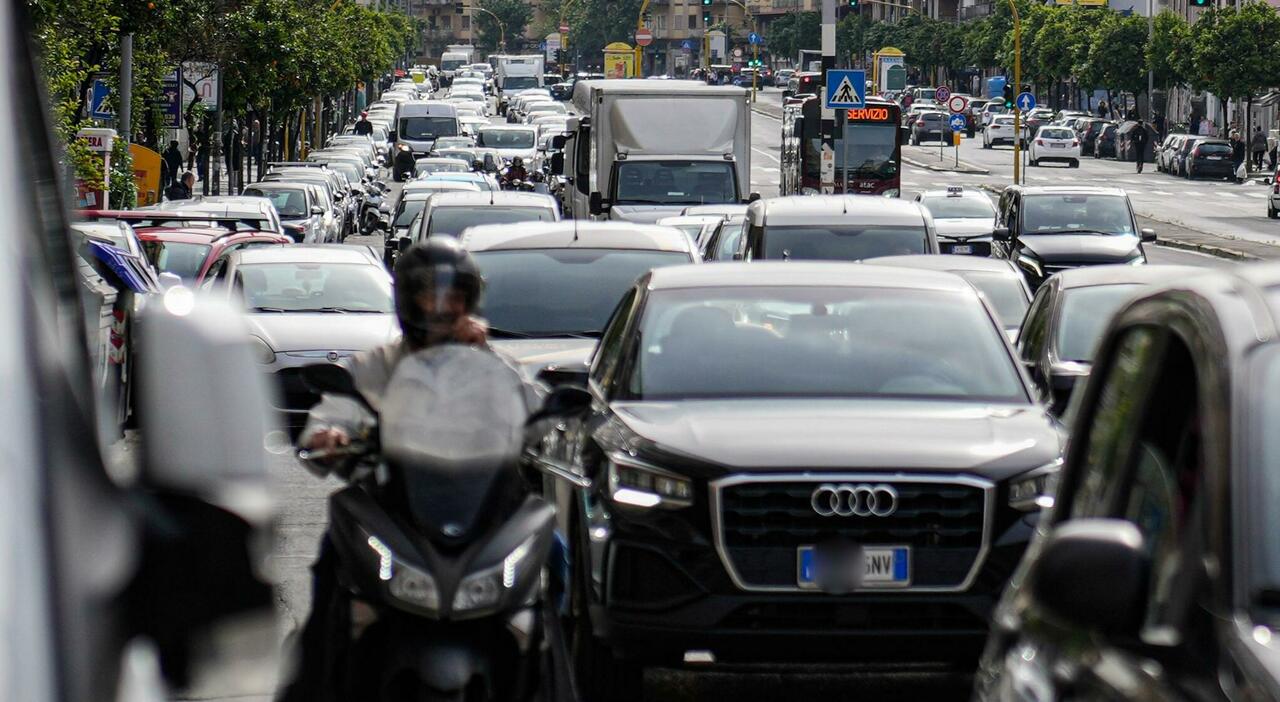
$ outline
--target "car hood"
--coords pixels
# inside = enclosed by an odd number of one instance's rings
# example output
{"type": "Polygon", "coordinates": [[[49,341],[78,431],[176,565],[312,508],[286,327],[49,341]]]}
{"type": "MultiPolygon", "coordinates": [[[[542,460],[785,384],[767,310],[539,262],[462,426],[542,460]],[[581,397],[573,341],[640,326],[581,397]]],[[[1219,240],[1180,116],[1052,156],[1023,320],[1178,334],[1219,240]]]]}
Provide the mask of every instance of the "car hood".
{"type": "Polygon", "coordinates": [[[938,236],[963,236],[967,237],[985,235],[989,238],[995,226],[994,220],[971,218],[943,218],[934,220],[935,229],[938,236]]]}
{"type": "Polygon", "coordinates": [[[614,205],[610,210],[610,219],[631,222],[641,224],[656,224],[659,219],[670,216],[678,215],[687,205],[614,205]]]}
{"type": "Polygon", "coordinates": [[[531,147],[527,149],[511,148],[494,148],[498,155],[507,160],[509,160],[515,157],[519,157],[526,161],[530,160],[536,156],[536,148],[531,147]]]}
{"type": "Polygon", "coordinates": [[[734,471],[798,471],[814,469],[859,469],[968,472],[999,480],[1055,460],[1060,455],[1062,434],[1043,408],[1033,405],[993,405],[936,401],[771,399],[662,402],[617,402],[612,406],[619,420],[656,454],[670,454],[734,471]]]}
{"type": "Polygon", "coordinates": [[[400,331],[395,314],[283,313],[246,314],[251,333],[262,339],[276,352],[323,350],[348,351],[364,351],[389,342],[399,337],[400,331]]]}
{"type": "Polygon", "coordinates": [[[1030,251],[1044,262],[1051,263],[1056,260],[1066,260],[1086,262],[1122,262],[1132,258],[1140,253],[1140,238],[1135,235],[1105,236],[1091,235],[1054,234],[1050,235],[1024,235],[1019,237],[1019,242],[1022,248],[1030,251]]]}
{"type": "Polygon", "coordinates": [[[532,378],[543,369],[551,366],[566,367],[585,364],[593,352],[596,345],[596,339],[556,338],[558,339],[512,339],[494,340],[490,342],[493,348],[516,363],[532,378]]]}

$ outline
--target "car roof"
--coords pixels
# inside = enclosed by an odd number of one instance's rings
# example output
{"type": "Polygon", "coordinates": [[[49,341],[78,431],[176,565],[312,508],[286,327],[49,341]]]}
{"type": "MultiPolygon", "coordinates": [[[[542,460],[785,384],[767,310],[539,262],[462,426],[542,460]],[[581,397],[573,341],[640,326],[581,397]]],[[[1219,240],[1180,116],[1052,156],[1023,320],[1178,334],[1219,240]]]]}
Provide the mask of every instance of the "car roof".
{"type": "Polygon", "coordinates": [[[1072,194],[1085,195],[1105,195],[1121,197],[1127,197],[1126,192],[1121,188],[1101,186],[1069,185],[1071,186],[1009,186],[1015,188],[1025,196],[1044,195],[1068,195],[1072,194]]]}
{"type": "Polygon", "coordinates": [[[928,216],[924,207],[915,202],[869,195],[826,195],[822,196],[792,196],[758,200],[748,207],[748,218],[756,225],[766,226],[790,223],[798,224],[853,220],[859,223],[882,225],[923,223],[928,216]]]}
{"type": "Polygon", "coordinates": [[[367,248],[342,244],[284,244],[276,246],[262,246],[242,249],[234,253],[240,264],[275,263],[347,263],[377,265],[382,265],[372,258],[367,248]]]}
{"type": "MultiPolygon", "coordinates": [[[[959,198],[981,199],[991,204],[990,198],[982,190],[975,188],[966,188],[954,193],[945,189],[937,189],[927,190],[920,193],[920,198],[936,198],[943,199],[961,197],[959,198]]],[[[992,206],[994,210],[994,204],[992,206]]]]}
{"type": "Polygon", "coordinates": [[[556,248],[579,248],[666,251],[692,254],[692,245],[685,233],[671,227],[628,223],[584,220],[567,220],[558,222],[548,222],[477,226],[465,230],[461,237],[463,246],[472,251],[556,248]]]}
{"type": "Polygon", "coordinates": [[[866,259],[861,263],[882,266],[896,266],[926,270],[933,270],[951,272],[963,271],[968,272],[987,272],[1017,277],[1021,275],[1014,262],[1006,259],[961,255],[918,254],[881,257],[866,259]]]}
{"type": "Polygon", "coordinates": [[[556,210],[556,200],[549,195],[527,192],[497,190],[499,191],[482,191],[478,192],[462,191],[441,192],[434,195],[431,200],[432,208],[447,207],[479,207],[492,206],[515,207],[537,207],[556,210]]]}
{"type": "Polygon", "coordinates": [[[745,215],[748,208],[748,204],[727,203],[725,204],[701,205],[693,205],[685,207],[681,213],[685,216],[712,215],[723,215],[728,216],[741,215],[745,215]]]}
{"type": "Polygon", "coordinates": [[[240,214],[263,214],[274,210],[274,206],[266,199],[256,196],[205,196],[188,199],[166,201],[154,206],[137,208],[142,211],[176,211],[205,212],[228,216],[240,214]]]}
{"type": "Polygon", "coordinates": [[[528,125],[502,124],[491,124],[482,128],[482,131],[533,131],[533,127],[528,125]]]}
{"type": "Polygon", "coordinates": [[[655,269],[650,274],[648,285],[650,290],[731,287],[810,287],[834,288],[847,287],[896,288],[961,293],[977,295],[969,283],[957,275],[946,272],[887,266],[867,266],[859,263],[778,261],[759,261],[747,263],[719,263],[700,266],[679,266],[655,269]]]}
{"type": "Polygon", "coordinates": [[[658,219],[657,224],[664,226],[675,226],[681,224],[697,224],[701,225],[714,224],[718,224],[726,219],[727,215],[678,215],[658,219]]]}
{"type": "Polygon", "coordinates": [[[247,189],[251,188],[263,190],[307,190],[307,183],[293,182],[285,180],[277,181],[262,181],[250,183],[244,186],[247,189]]]}
{"type": "Polygon", "coordinates": [[[1136,266],[1119,264],[1115,265],[1087,266],[1065,270],[1055,275],[1059,285],[1063,290],[1117,284],[1132,284],[1155,285],[1164,284],[1188,277],[1204,273],[1206,269],[1194,266],[1178,265],[1148,265],[1136,266]]]}
{"type": "Polygon", "coordinates": [[[437,179],[433,180],[418,180],[408,183],[402,190],[402,198],[408,198],[413,195],[420,195],[427,196],[439,194],[446,192],[481,192],[480,188],[474,181],[466,180],[450,180],[437,179]]]}

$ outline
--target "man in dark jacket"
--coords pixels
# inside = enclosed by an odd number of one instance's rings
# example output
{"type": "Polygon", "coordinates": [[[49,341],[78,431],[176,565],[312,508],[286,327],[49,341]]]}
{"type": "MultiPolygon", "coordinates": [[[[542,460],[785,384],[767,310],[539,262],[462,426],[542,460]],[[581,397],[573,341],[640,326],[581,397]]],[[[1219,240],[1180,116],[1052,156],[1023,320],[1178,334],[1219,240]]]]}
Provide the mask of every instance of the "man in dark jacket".
{"type": "Polygon", "coordinates": [[[1253,168],[1258,171],[1262,170],[1264,157],[1267,150],[1267,139],[1260,126],[1255,126],[1255,130],[1250,139],[1250,149],[1253,162],[1253,168]]]}
{"type": "Polygon", "coordinates": [[[1144,167],[1148,137],[1147,127],[1144,122],[1138,121],[1135,127],[1131,130],[1129,138],[1132,152],[1134,153],[1135,157],[1137,173],[1142,173],[1144,167]]]}
{"type": "Polygon", "coordinates": [[[171,140],[168,147],[164,152],[162,156],[162,160],[168,168],[167,177],[162,185],[167,188],[178,181],[178,177],[181,172],[184,158],[179,148],[179,142],[176,140],[171,140]]]}
{"type": "Polygon", "coordinates": [[[371,135],[373,132],[373,125],[368,119],[368,115],[367,111],[362,111],[360,115],[360,119],[355,122],[353,132],[358,135],[371,135]]]}
{"type": "Polygon", "coordinates": [[[195,181],[195,175],[188,170],[182,175],[181,179],[173,184],[165,191],[166,200],[180,200],[192,198],[195,181]]]}

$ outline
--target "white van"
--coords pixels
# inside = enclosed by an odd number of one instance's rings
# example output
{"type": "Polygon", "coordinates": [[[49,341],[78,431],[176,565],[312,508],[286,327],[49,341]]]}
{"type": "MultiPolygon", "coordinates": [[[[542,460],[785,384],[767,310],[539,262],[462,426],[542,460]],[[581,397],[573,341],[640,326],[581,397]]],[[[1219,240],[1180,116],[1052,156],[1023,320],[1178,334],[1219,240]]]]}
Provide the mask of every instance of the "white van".
{"type": "Polygon", "coordinates": [[[397,104],[395,118],[390,138],[396,145],[405,144],[416,154],[425,155],[430,151],[437,137],[458,136],[461,131],[457,111],[452,104],[440,101],[408,101],[397,104]]]}

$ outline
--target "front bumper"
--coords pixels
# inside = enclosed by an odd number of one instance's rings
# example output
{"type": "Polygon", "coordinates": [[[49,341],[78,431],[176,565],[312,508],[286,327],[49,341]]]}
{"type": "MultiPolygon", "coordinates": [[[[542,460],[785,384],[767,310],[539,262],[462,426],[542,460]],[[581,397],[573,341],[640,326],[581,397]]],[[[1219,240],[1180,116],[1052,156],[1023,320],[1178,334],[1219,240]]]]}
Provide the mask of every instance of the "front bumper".
{"type": "MultiPolygon", "coordinates": [[[[719,662],[794,664],[844,661],[973,661],[981,651],[991,610],[1023,552],[1038,519],[1004,507],[1003,491],[992,485],[986,492],[982,545],[967,554],[928,552],[927,545],[917,547],[918,559],[936,558],[945,568],[919,565],[920,585],[897,589],[864,590],[843,596],[799,589],[795,582],[794,555],[787,564],[785,554],[728,556],[717,504],[708,508],[708,486],[700,485],[696,506],[679,511],[659,510],[637,512],[603,504],[592,507],[590,570],[597,585],[592,595],[591,613],[594,632],[625,656],[653,663],[679,663],[687,650],[710,650],[719,662]],[[759,582],[761,573],[779,575],[782,579],[772,584],[759,582]],[[929,586],[928,579],[947,580],[944,586],[929,586]]],[[[794,544],[782,546],[794,554],[794,544]]]]}

